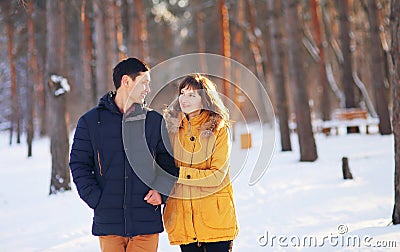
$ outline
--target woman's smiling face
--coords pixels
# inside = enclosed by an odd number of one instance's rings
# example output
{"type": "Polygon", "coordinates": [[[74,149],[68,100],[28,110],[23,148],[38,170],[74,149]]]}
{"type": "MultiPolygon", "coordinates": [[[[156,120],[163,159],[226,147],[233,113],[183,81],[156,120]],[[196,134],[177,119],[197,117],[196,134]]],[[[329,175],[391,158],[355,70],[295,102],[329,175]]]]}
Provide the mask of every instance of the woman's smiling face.
{"type": "Polygon", "coordinates": [[[179,102],[181,110],[190,117],[199,114],[201,109],[202,109],[202,102],[201,97],[198,93],[198,91],[188,86],[187,86],[182,89],[181,90],[179,97],[179,102]]]}

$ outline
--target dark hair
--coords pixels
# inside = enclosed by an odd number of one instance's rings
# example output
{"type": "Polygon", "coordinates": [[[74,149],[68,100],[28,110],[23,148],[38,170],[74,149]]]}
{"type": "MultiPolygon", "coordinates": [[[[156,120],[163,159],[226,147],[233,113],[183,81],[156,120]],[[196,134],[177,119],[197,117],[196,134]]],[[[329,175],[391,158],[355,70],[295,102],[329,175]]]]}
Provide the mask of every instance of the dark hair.
{"type": "MultiPolygon", "coordinates": [[[[192,74],[187,76],[179,83],[178,88],[178,95],[180,95],[182,89],[188,87],[194,90],[202,90],[205,92],[198,92],[201,98],[202,103],[202,107],[212,115],[217,115],[226,122],[224,123],[229,123],[229,112],[223,103],[216,89],[216,85],[209,79],[203,75],[197,74],[192,74]]],[[[175,109],[180,111],[180,107],[178,103],[175,109]]]]}
{"type": "Polygon", "coordinates": [[[114,67],[113,72],[113,82],[116,89],[118,89],[119,88],[121,84],[121,80],[123,75],[127,75],[131,77],[134,80],[140,73],[149,71],[150,69],[148,65],[147,65],[142,61],[136,58],[128,58],[126,59],[121,61],[114,67]]]}

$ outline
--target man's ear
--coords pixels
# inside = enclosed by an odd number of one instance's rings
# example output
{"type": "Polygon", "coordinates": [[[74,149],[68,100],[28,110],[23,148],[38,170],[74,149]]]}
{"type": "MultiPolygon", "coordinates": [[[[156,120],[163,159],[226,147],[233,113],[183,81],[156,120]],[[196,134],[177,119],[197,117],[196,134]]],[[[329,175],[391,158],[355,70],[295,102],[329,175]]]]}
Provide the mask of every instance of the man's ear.
{"type": "Polygon", "coordinates": [[[123,85],[128,86],[129,80],[130,77],[127,75],[123,75],[121,79],[121,85],[123,85]]]}

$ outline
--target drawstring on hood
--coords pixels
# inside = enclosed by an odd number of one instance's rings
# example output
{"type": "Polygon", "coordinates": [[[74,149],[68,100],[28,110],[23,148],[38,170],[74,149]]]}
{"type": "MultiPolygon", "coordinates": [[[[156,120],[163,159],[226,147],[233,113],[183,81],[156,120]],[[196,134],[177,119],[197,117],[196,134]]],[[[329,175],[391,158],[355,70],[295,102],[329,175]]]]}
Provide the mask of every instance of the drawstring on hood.
{"type": "Polygon", "coordinates": [[[114,90],[115,91],[110,91],[102,97],[99,101],[97,108],[98,110],[105,109],[106,109],[114,113],[116,113],[121,114],[121,113],[114,100],[116,95],[116,91],[114,90]]]}

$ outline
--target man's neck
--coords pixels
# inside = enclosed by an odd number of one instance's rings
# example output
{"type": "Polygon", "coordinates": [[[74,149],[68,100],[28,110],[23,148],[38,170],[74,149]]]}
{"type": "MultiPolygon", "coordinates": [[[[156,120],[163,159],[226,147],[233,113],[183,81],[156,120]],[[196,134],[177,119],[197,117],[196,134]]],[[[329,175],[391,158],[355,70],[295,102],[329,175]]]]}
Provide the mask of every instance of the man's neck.
{"type": "MultiPolygon", "coordinates": [[[[135,103],[134,101],[133,104],[131,100],[131,104],[126,104],[128,103],[129,95],[123,90],[117,90],[117,92],[115,98],[115,103],[122,114],[128,112],[126,111],[132,108],[135,103]]],[[[137,104],[139,104],[138,102],[137,104]]]]}
{"type": "Polygon", "coordinates": [[[125,113],[124,112],[127,99],[128,96],[121,90],[117,90],[117,92],[115,98],[115,103],[117,106],[121,113],[125,113]]]}

